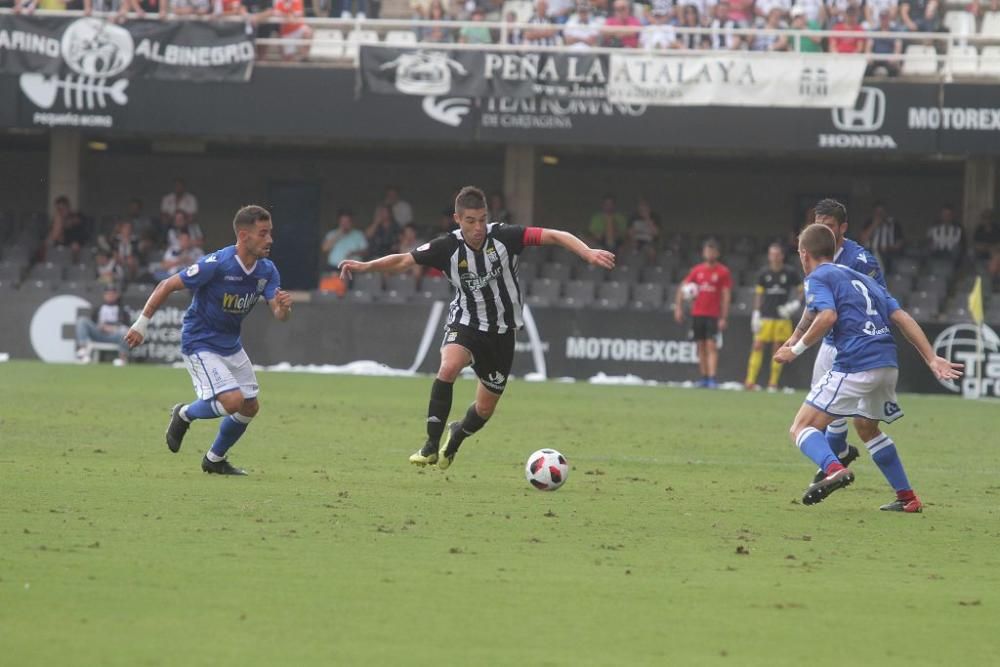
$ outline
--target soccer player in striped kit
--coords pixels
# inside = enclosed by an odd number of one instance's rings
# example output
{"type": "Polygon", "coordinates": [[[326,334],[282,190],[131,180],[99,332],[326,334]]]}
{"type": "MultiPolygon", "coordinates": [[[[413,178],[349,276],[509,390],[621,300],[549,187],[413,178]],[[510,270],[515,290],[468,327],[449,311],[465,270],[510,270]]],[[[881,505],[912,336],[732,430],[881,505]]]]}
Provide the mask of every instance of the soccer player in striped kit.
{"type": "Polygon", "coordinates": [[[422,466],[435,464],[441,469],[449,468],[463,440],[485,427],[505,389],[513,360],[516,330],[522,327],[523,294],[518,281],[518,257],[527,246],[557,245],[567,249],[589,263],[609,270],[614,267],[615,255],[605,250],[591,248],[574,235],[564,231],[489,222],[486,198],[481,189],[467,185],[456,196],[454,219],[460,228],[419,247],[410,253],[395,254],[367,262],[348,260],[341,263],[341,277],[347,281],[354,272],[402,273],[418,265],[435,268],[443,272],[456,289],[441,349],[441,363],[431,391],[427,420],[427,438],[423,447],[410,457],[411,463],[422,466]],[[446,438],[442,441],[453,398],[453,384],[463,368],[471,365],[479,380],[475,401],[468,409],[463,419],[448,424],[446,438]]]}

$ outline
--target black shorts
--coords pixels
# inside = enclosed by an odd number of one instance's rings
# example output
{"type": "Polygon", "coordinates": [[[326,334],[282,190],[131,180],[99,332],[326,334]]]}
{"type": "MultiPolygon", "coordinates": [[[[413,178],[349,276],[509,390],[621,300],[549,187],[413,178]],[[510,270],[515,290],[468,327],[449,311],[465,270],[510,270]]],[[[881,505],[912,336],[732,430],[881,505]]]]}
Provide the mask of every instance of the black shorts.
{"type": "Polygon", "coordinates": [[[694,316],[692,324],[692,336],[694,341],[700,341],[714,339],[718,332],[718,318],[712,317],[694,316]]]}
{"type": "Polygon", "coordinates": [[[504,392],[512,365],[515,346],[515,334],[513,330],[500,334],[483,332],[460,325],[448,325],[441,348],[453,343],[466,348],[472,354],[472,367],[480,381],[490,392],[500,395],[504,392]]]}

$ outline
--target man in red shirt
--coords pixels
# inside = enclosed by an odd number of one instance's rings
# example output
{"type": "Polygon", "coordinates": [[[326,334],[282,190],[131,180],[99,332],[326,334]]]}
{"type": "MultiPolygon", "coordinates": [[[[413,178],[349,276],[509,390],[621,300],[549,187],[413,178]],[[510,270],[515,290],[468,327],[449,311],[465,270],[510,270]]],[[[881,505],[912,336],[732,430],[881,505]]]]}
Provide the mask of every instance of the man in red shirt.
{"type": "MultiPolygon", "coordinates": [[[[830,39],[830,51],[837,53],[863,53],[867,40],[863,37],[835,37],[830,39]]],[[[831,30],[838,32],[861,32],[865,29],[859,24],[860,11],[858,7],[852,4],[846,9],[844,22],[838,23],[831,30]]]]}
{"type": "Polygon", "coordinates": [[[682,323],[684,318],[682,303],[685,296],[695,295],[692,307],[692,330],[697,346],[701,376],[699,387],[717,388],[716,374],[718,354],[717,334],[725,330],[731,299],[732,278],[729,269],[719,262],[719,246],[713,239],[704,243],[702,255],[704,262],[693,267],[677,291],[674,313],[676,322],[682,323]]]}
{"type": "Polygon", "coordinates": [[[604,21],[605,27],[615,27],[620,28],[635,27],[637,31],[631,32],[605,32],[603,40],[604,46],[611,47],[638,48],[639,42],[639,37],[642,24],[632,13],[631,0],[615,0],[613,4],[613,14],[604,21]]]}

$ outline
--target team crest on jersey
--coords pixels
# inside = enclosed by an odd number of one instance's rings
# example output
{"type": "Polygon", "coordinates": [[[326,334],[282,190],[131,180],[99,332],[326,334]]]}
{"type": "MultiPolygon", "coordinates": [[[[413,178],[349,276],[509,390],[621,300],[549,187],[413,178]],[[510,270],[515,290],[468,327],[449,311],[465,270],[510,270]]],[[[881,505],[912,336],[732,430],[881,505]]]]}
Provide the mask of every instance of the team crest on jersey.
{"type": "Polygon", "coordinates": [[[257,292],[259,293],[263,292],[264,289],[267,283],[267,279],[261,278],[262,279],[258,279],[257,286],[257,292]]]}
{"type": "Polygon", "coordinates": [[[215,253],[209,255],[205,260],[206,263],[211,263],[219,261],[215,253]]]}
{"type": "Polygon", "coordinates": [[[498,261],[498,256],[494,246],[492,244],[487,247],[485,253],[486,257],[491,261],[494,262],[498,261]]]}

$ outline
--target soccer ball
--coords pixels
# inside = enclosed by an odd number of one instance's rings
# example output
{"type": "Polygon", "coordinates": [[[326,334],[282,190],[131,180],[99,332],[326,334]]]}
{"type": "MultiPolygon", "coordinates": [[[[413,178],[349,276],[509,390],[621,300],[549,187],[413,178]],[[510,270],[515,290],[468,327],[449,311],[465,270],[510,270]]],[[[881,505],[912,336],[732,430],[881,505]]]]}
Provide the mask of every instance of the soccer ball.
{"type": "Polygon", "coordinates": [[[556,450],[550,449],[543,449],[535,452],[529,456],[525,469],[525,475],[528,482],[537,489],[543,491],[553,491],[558,489],[565,483],[569,473],[569,466],[564,456],[556,450]]]}
{"type": "Polygon", "coordinates": [[[688,282],[683,284],[681,288],[682,292],[682,296],[685,301],[690,301],[694,299],[698,294],[699,289],[697,284],[692,282],[688,282]]]}

